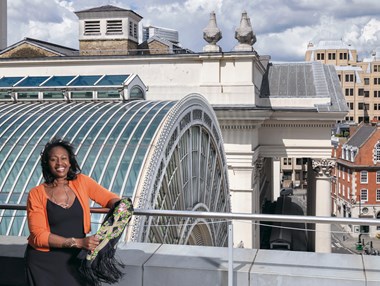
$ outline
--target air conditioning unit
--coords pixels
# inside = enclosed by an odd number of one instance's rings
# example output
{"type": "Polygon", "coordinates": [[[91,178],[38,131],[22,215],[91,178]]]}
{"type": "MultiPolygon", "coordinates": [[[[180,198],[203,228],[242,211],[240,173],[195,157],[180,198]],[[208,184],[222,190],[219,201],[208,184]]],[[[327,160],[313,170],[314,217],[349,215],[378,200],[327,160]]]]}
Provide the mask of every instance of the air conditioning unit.
{"type": "Polygon", "coordinates": [[[355,225],[354,227],[353,225],[354,233],[359,233],[360,231],[360,226],[355,225]]]}

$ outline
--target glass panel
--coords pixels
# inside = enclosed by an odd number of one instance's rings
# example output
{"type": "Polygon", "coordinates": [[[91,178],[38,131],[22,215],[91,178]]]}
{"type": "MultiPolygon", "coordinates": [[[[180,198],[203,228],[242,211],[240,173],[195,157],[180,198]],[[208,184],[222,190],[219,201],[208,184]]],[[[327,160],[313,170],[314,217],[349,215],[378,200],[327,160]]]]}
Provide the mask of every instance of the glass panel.
{"type": "Polygon", "coordinates": [[[63,99],[64,97],[64,96],[63,92],[57,91],[54,91],[50,92],[44,92],[43,94],[43,98],[46,99],[63,99]]]}
{"type": "Polygon", "coordinates": [[[79,76],[72,81],[69,86],[93,86],[95,83],[100,77],[99,75],[95,76],[79,76]]]}
{"type": "Polygon", "coordinates": [[[91,91],[77,91],[75,92],[71,92],[71,98],[93,98],[93,92],[91,91]]]}
{"type": "Polygon", "coordinates": [[[40,86],[41,83],[45,81],[45,80],[49,78],[46,76],[40,76],[42,77],[37,76],[35,77],[27,77],[22,81],[18,84],[15,86],[20,87],[35,87],[40,86]]]}
{"type": "Polygon", "coordinates": [[[11,97],[9,93],[7,92],[0,92],[0,99],[11,99],[11,97]]]}
{"type": "Polygon", "coordinates": [[[144,94],[140,87],[133,87],[130,92],[130,99],[142,99],[144,98],[144,94]]]}
{"type": "Polygon", "coordinates": [[[20,99],[38,99],[38,92],[18,92],[17,94],[17,98],[20,99]]]}
{"type": "Polygon", "coordinates": [[[16,83],[22,79],[24,77],[4,77],[0,79],[0,87],[11,87],[16,83]]]}
{"type": "Polygon", "coordinates": [[[41,86],[65,86],[76,76],[53,76],[46,82],[41,86]]]}
{"type": "Polygon", "coordinates": [[[111,90],[107,91],[98,91],[97,95],[99,99],[100,98],[120,98],[120,93],[116,90],[111,90]]]}
{"type": "Polygon", "coordinates": [[[124,82],[128,79],[129,75],[106,75],[95,85],[98,86],[116,85],[123,85],[124,82]]]}

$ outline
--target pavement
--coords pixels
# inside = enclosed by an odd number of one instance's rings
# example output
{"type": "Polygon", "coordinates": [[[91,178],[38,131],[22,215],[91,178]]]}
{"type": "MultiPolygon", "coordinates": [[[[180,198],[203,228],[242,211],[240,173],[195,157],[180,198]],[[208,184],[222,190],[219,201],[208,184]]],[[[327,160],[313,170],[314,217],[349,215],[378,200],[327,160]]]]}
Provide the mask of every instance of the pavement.
{"type": "Polygon", "coordinates": [[[333,243],[332,248],[332,252],[347,253],[357,254],[361,254],[380,255],[380,239],[376,238],[377,237],[372,238],[365,234],[361,235],[361,243],[359,244],[359,237],[353,237],[350,232],[349,232],[340,225],[333,224],[331,227],[332,235],[332,241],[333,243]]]}

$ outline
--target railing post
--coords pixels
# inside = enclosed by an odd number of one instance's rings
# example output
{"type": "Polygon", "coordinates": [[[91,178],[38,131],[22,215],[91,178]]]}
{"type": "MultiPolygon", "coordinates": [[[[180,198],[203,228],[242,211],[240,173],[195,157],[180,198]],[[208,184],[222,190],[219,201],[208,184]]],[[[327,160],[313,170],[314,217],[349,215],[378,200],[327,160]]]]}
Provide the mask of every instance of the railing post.
{"type": "Polygon", "coordinates": [[[233,229],[232,220],[229,220],[228,225],[228,286],[233,286],[233,229]]]}

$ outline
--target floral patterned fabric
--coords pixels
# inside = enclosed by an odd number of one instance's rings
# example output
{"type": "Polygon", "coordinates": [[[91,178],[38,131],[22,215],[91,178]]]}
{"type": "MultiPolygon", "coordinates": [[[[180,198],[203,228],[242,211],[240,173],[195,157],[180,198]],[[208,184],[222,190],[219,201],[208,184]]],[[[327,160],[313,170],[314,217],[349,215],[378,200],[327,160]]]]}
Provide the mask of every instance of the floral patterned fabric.
{"type": "Polygon", "coordinates": [[[101,285],[102,282],[110,284],[117,283],[122,278],[123,274],[122,270],[123,264],[116,260],[114,256],[116,251],[117,243],[130,220],[133,213],[133,206],[131,200],[128,198],[123,198],[108,212],[100,228],[96,233],[100,241],[99,245],[92,251],[82,250],[78,256],[82,261],[80,269],[81,274],[85,277],[90,285],[101,285]]]}

